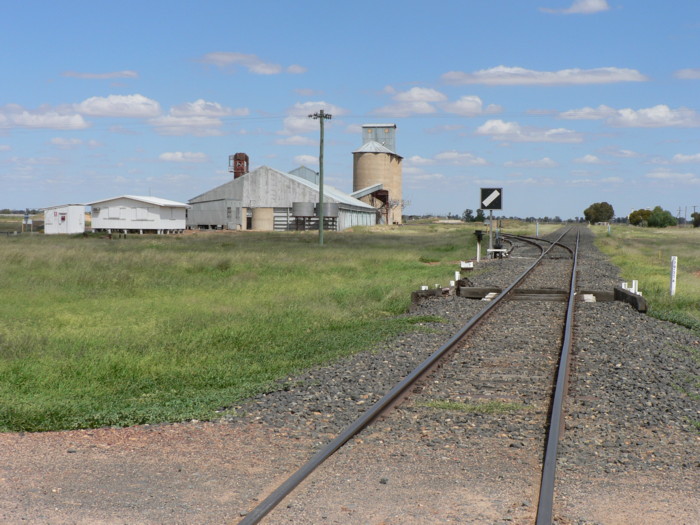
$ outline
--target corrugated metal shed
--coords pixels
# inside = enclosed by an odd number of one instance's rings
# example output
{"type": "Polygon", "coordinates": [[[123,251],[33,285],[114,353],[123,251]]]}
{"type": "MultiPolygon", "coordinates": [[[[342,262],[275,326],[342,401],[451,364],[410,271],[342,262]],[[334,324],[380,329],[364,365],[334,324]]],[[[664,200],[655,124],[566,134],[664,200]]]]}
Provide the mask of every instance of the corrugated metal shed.
{"type": "MultiPolygon", "coordinates": [[[[202,227],[215,228],[248,229],[247,218],[253,210],[264,208],[274,209],[275,218],[273,222],[275,229],[295,229],[292,224],[294,219],[291,214],[292,202],[318,202],[319,185],[301,177],[266,166],[261,166],[242,176],[191,199],[189,202],[192,207],[188,216],[188,227],[195,228],[202,227]],[[282,215],[281,209],[288,210],[289,220],[286,227],[282,228],[282,221],[278,216],[282,215]],[[201,222],[204,218],[209,222],[201,222]]],[[[324,185],[324,201],[338,203],[340,211],[337,222],[338,230],[357,225],[372,225],[376,223],[376,210],[371,206],[331,186],[324,185]]]]}

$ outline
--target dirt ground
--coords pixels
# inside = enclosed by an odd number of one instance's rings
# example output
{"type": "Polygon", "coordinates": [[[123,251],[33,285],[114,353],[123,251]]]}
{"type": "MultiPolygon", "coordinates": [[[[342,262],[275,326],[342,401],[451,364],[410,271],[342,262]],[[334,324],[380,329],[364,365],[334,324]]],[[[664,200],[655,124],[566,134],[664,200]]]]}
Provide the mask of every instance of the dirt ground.
{"type": "MultiPolygon", "coordinates": [[[[0,523],[89,524],[234,524],[308,458],[315,443],[304,436],[271,429],[260,424],[195,423],[33,434],[0,434],[0,523]]],[[[414,450],[409,442],[399,450],[381,445],[381,439],[360,440],[330,459],[325,469],[313,475],[266,519],[265,523],[532,523],[536,502],[535,487],[527,484],[529,466],[519,463],[518,450],[494,451],[492,461],[500,457],[512,466],[499,479],[488,474],[493,465],[467,450],[414,450]]],[[[700,524],[697,478],[686,478],[664,472],[636,477],[626,476],[592,480],[562,474],[566,487],[562,492],[557,521],[563,524],[605,523],[700,524]]]]}

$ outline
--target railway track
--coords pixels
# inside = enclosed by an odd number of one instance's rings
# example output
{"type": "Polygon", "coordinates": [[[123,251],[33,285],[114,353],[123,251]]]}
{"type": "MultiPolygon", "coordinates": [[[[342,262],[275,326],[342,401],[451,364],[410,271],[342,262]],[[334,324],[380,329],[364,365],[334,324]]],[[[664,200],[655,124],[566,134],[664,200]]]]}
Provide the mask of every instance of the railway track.
{"type": "MultiPolygon", "coordinates": [[[[536,523],[551,523],[558,433],[562,426],[561,413],[567,381],[575,286],[577,234],[568,230],[553,241],[518,237],[504,239],[510,246],[511,255],[537,259],[511,285],[505,288],[446,343],[283,483],[241,520],[241,525],[258,523],[330,457],[366,427],[381,418],[381,424],[407,428],[435,423],[435,432],[452,433],[457,442],[473,439],[470,430],[498,449],[497,441],[504,437],[509,447],[526,449],[530,457],[520,456],[519,461],[528,465],[528,484],[541,487],[536,498],[536,523]],[[387,411],[397,406],[401,407],[387,416],[387,411]],[[446,428],[439,419],[449,421],[446,428]],[[519,324],[528,329],[524,332],[518,328],[519,324]],[[529,291],[537,293],[528,299],[529,291]]],[[[494,465],[493,475],[498,476],[498,466],[494,465]]]]}

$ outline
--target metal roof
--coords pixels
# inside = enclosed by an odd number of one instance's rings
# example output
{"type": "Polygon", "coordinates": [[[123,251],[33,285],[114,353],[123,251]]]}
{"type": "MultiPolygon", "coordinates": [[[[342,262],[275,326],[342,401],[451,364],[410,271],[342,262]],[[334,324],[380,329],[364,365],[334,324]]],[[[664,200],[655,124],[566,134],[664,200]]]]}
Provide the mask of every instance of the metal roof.
{"type": "Polygon", "coordinates": [[[369,141],[364,144],[358,149],[352,153],[384,153],[395,154],[395,153],[383,145],[378,142],[374,141],[369,141]]]}
{"type": "MultiPolygon", "coordinates": [[[[374,211],[375,208],[331,186],[324,184],[324,196],[328,196],[340,203],[363,208],[374,211]]],[[[280,172],[272,168],[268,168],[277,172],[318,192],[320,186],[305,179],[289,173],[280,172]]]]}
{"type": "Polygon", "coordinates": [[[190,208],[188,204],[156,197],[146,196],[141,196],[124,195],[106,199],[103,199],[85,204],[89,206],[119,199],[128,199],[149,204],[151,204],[162,207],[179,207],[190,208]]]}
{"type": "MultiPolygon", "coordinates": [[[[195,203],[199,199],[210,193],[218,191],[225,191],[225,187],[240,184],[246,184],[248,180],[254,179],[257,173],[267,170],[276,174],[284,177],[304,186],[318,193],[320,185],[291,173],[285,172],[264,165],[255,168],[246,174],[236,179],[232,179],[225,183],[199,195],[189,200],[190,203],[195,203]]],[[[375,208],[327,184],[324,184],[324,197],[329,197],[339,203],[368,211],[375,211],[375,208]]]]}
{"type": "Polygon", "coordinates": [[[351,196],[358,199],[382,189],[383,189],[383,183],[379,183],[359,190],[352,193],[351,196]]]}
{"type": "Polygon", "coordinates": [[[53,209],[69,207],[80,206],[84,207],[87,205],[83,204],[65,204],[61,205],[55,205],[42,208],[41,207],[41,211],[44,211],[53,209]]]}

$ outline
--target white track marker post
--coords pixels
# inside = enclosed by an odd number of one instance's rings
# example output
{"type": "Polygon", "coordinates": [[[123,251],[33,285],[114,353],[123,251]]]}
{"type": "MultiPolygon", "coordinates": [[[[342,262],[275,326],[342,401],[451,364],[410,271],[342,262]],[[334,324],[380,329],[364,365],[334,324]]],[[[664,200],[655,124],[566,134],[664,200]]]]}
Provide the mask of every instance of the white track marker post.
{"type": "Polygon", "coordinates": [[[677,269],[677,256],[671,256],[671,268],[670,289],[670,293],[671,297],[675,296],[676,291],[677,269]]]}

